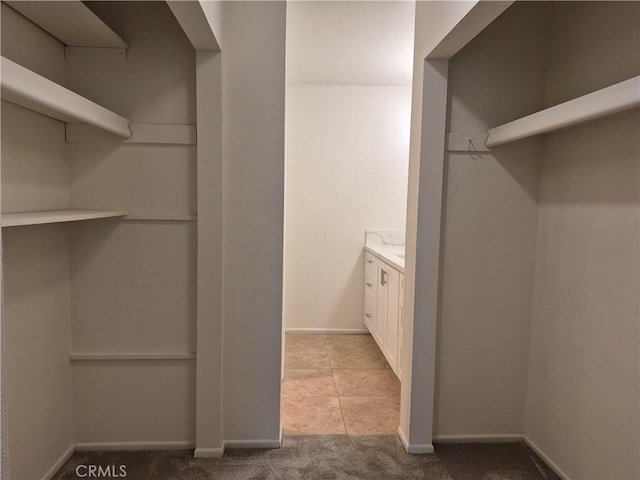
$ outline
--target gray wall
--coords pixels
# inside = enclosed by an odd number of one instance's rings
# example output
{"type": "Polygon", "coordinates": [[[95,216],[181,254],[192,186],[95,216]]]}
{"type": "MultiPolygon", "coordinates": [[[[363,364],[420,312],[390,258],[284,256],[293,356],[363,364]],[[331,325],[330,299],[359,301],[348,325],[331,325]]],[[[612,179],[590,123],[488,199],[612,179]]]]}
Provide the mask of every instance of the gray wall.
{"type": "MultiPolygon", "coordinates": [[[[78,354],[182,354],[195,352],[196,327],[195,318],[196,227],[193,221],[112,221],[80,223],[72,226],[72,352],[78,354]]],[[[75,49],[67,54],[67,79],[69,88],[126,117],[133,123],[192,125],[196,124],[195,103],[195,52],[164,2],[93,2],[89,6],[130,45],[125,57],[75,49]]],[[[74,395],[75,441],[84,448],[100,448],[108,443],[160,445],[165,442],[188,447],[195,442],[195,360],[148,360],[104,361],[74,361],[74,395]]],[[[126,144],[117,139],[99,137],[97,142],[92,139],[69,144],[71,206],[76,208],[119,209],[144,217],[183,216],[196,214],[196,145],[126,144]]]]}
{"type": "MultiPolygon", "coordinates": [[[[446,158],[445,204],[443,236],[441,321],[439,327],[436,436],[515,434],[522,432],[522,416],[526,383],[537,212],[538,142],[524,143],[479,155],[449,153],[446,158]]],[[[450,61],[448,132],[482,132],[491,127],[538,109],[543,99],[545,4],[529,3],[509,9],[450,61]]]]}
{"type": "MultiPolygon", "coordinates": [[[[8,228],[3,231],[5,330],[3,367],[6,375],[9,439],[8,446],[12,480],[41,478],[73,444],[72,374],[68,356],[70,344],[70,303],[71,299],[69,233],[63,226],[49,225],[45,226],[8,228]]],[[[69,177],[63,123],[31,112],[2,101],[2,204],[4,212],[59,208],[67,208],[69,203],[69,177]]],[[[59,83],[65,83],[64,46],[3,4],[2,9],[2,54],[59,83]]]]}
{"type": "MultiPolygon", "coordinates": [[[[640,475],[639,346],[640,237],[639,233],[640,117],[637,109],[548,135],[541,168],[535,281],[525,432],[571,479],[637,479],[640,475]]],[[[625,80],[640,73],[640,5],[636,2],[589,2],[577,4],[567,2],[551,5],[545,103],[552,104],[625,80]]]]}
{"type": "Polygon", "coordinates": [[[221,34],[222,63],[223,221],[223,376],[224,440],[277,442],[279,434],[282,310],[284,150],[285,34],[286,2],[260,2],[225,2],[222,11],[224,20],[221,34]]]}
{"type": "MultiPolygon", "coordinates": [[[[439,437],[525,436],[563,474],[571,479],[637,478],[639,465],[639,262],[639,193],[640,121],[637,109],[533,139],[529,139],[498,147],[486,154],[448,154],[447,159],[446,201],[442,269],[442,306],[439,338],[436,429],[439,437]]],[[[629,78],[640,73],[639,5],[634,2],[592,2],[522,3],[512,6],[450,61],[449,131],[474,133],[629,78]]]]}

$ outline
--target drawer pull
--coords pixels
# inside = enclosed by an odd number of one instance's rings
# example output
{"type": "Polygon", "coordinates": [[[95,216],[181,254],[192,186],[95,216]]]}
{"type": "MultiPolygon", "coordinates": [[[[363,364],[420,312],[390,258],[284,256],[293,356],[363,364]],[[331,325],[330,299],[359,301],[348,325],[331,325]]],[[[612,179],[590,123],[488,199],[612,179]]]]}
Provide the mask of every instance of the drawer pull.
{"type": "Polygon", "coordinates": [[[373,262],[373,260],[366,260],[367,263],[372,264],[373,262]]]}
{"type": "Polygon", "coordinates": [[[365,313],[365,315],[367,318],[371,318],[373,316],[369,313],[365,313]]]}
{"type": "Polygon", "coordinates": [[[372,287],[372,284],[370,282],[366,282],[366,286],[368,287],[372,287]]]}

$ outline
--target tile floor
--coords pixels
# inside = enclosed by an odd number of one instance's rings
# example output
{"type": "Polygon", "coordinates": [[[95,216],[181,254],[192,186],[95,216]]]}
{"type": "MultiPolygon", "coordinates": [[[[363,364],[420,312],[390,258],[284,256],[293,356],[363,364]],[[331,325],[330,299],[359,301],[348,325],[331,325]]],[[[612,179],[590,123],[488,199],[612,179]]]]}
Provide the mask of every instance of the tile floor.
{"type": "Polygon", "coordinates": [[[400,383],[370,335],[307,335],[287,334],[285,340],[285,364],[282,392],[282,416],[285,434],[292,435],[326,434],[366,435],[381,434],[395,434],[399,424],[400,396],[400,383]]]}

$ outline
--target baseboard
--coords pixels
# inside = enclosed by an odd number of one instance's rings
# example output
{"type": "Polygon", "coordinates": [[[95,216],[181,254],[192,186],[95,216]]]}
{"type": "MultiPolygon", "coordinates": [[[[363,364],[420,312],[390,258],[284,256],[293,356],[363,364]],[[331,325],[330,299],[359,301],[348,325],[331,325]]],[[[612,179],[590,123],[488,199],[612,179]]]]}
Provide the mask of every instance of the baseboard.
{"type": "Polygon", "coordinates": [[[125,451],[146,450],[182,450],[195,449],[195,443],[191,441],[149,441],[147,442],[95,442],[77,443],[75,446],[76,451],[116,451],[121,450],[125,451]]]}
{"type": "Polygon", "coordinates": [[[408,451],[409,444],[407,439],[401,427],[398,427],[397,433],[403,446],[406,452],[407,451],[408,451]]]}
{"type": "Polygon", "coordinates": [[[409,444],[406,450],[408,454],[416,454],[414,455],[423,454],[431,454],[435,452],[433,444],[409,444]]]}
{"type": "Polygon", "coordinates": [[[224,447],[220,448],[196,448],[194,451],[194,458],[213,458],[222,457],[224,453],[224,447]]]}
{"type": "Polygon", "coordinates": [[[366,328],[360,329],[343,329],[321,328],[285,328],[285,333],[290,334],[345,334],[349,335],[362,334],[368,334],[369,332],[366,328]]]}
{"type": "Polygon", "coordinates": [[[69,459],[73,454],[75,449],[73,444],[69,446],[44,475],[41,480],[50,480],[62,467],[69,459]]]}
{"type": "Polygon", "coordinates": [[[434,442],[441,443],[478,443],[519,442],[524,441],[524,437],[520,434],[473,434],[469,435],[440,435],[434,437],[434,442]]]}
{"type": "Polygon", "coordinates": [[[224,440],[224,448],[249,449],[275,449],[281,447],[281,440],[279,439],[274,440],[268,439],[256,439],[252,440],[224,440]]]}
{"type": "Polygon", "coordinates": [[[408,454],[429,454],[434,453],[434,447],[432,443],[428,444],[410,444],[401,428],[399,427],[397,432],[402,444],[408,454]]]}
{"type": "Polygon", "coordinates": [[[523,440],[557,475],[563,480],[571,480],[571,478],[556,465],[535,443],[530,439],[526,436],[523,436],[523,440]]]}

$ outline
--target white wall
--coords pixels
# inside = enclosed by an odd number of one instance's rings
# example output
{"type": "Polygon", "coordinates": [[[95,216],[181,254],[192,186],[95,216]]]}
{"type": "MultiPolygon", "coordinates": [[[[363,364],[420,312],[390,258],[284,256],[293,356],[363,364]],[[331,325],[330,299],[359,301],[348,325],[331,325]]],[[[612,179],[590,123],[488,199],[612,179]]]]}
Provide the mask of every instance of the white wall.
{"type": "Polygon", "coordinates": [[[285,316],[287,328],[363,329],[362,283],[364,264],[362,252],[365,228],[404,231],[408,153],[408,133],[410,90],[406,87],[380,87],[300,85],[289,85],[287,92],[287,126],[286,291],[285,316]]]}
{"type": "MultiPolygon", "coordinates": [[[[640,120],[637,109],[555,133],[547,137],[541,169],[535,283],[525,433],[568,477],[576,480],[597,479],[637,479],[640,475],[639,320],[640,316],[639,197],[640,120]]],[[[549,38],[546,102],[552,104],[595,90],[638,74],[640,70],[639,5],[635,3],[586,2],[552,5],[549,38]]]]}
{"type": "Polygon", "coordinates": [[[290,2],[287,6],[287,83],[294,84],[355,85],[402,85],[409,86],[412,72],[414,1],[342,1],[338,2],[316,1],[290,2]]]}
{"type": "MultiPolygon", "coordinates": [[[[3,230],[3,283],[5,328],[3,373],[6,377],[8,420],[8,444],[11,478],[31,480],[42,477],[73,444],[72,379],[68,355],[69,350],[70,306],[69,235],[63,226],[45,226],[12,228],[3,230]]],[[[2,211],[19,211],[69,207],[69,176],[64,137],[64,124],[2,101],[2,211]]],[[[2,9],[2,54],[60,83],[65,82],[63,45],[3,4],[2,9]]]]}
{"type": "Polygon", "coordinates": [[[363,246],[365,229],[404,230],[405,219],[411,89],[410,84],[414,4],[410,2],[295,2],[287,6],[287,124],[285,268],[285,325],[288,330],[322,329],[366,331],[363,322],[363,246]]]}

